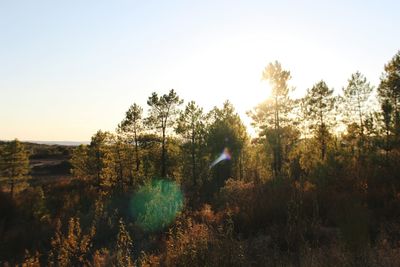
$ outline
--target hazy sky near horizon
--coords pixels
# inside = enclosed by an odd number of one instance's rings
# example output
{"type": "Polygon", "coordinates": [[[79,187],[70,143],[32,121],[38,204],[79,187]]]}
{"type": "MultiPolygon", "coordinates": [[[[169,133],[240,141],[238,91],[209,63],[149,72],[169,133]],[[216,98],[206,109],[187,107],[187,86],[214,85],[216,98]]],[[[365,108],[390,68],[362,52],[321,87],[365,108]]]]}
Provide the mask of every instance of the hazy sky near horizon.
{"type": "Polygon", "coordinates": [[[266,98],[269,94],[266,82],[261,81],[261,73],[269,62],[277,60],[293,74],[291,84],[296,87],[296,95],[300,96],[317,81],[323,79],[339,93],[351,74],[359,69],[376,87],[384,66],[400,48],[400,1],[394,1],[153,1],[0,1],[0,139],[86,141],[99,129],[113,131],[133,102],[140,104],[147,111],[146,100],[153,91],[163,94],[174,88],[185,101],[194,100],[207,111],[215,105],[219,106],[228,98],[248,125],[250,120],[244,113],[266,98]]]}

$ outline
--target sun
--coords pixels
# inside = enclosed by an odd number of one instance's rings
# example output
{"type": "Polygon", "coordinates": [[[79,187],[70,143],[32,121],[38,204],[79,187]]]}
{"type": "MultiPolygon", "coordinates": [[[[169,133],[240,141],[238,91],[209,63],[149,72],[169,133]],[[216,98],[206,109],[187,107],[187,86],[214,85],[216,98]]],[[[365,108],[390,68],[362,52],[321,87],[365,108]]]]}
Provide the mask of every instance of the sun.
{"type": "Polygon", "coordinates": [[[254,108],[255,106],[264,101],[271,96],[272,91],[269,82],[264,80],[261,80],[256,83],[253,84],[252,87],[245,91],[244,91],[240,101],[243,102],[238,105],[242,105],[250,109],[254,108]]]}

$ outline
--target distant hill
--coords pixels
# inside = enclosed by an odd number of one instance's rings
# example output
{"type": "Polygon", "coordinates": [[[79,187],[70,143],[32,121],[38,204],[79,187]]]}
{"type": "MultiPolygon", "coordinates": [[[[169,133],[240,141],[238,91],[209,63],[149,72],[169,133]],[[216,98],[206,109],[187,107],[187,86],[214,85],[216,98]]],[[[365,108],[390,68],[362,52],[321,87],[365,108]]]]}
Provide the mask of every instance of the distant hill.
{"type": "Polygon", "coordinates": [[[91,142],[87,141],[24,141],[27,142],[41,144],[52,145],[56,145],[73,146],[78,146],[82,144],[88,144],[91,142]]]}
{"type": "MultiPolygon", "coordinates": [[[[78,146],[82,144],[88,144],[91,142],[87,141],[45,141],[27,140],[20,140],[21,142],[28,143],[38,144],[49,145],[53,145],[70,146],[78,146]]],[[[1,140],[0,142],[4,141],[8,141],[6,140],[1,140]]]]}

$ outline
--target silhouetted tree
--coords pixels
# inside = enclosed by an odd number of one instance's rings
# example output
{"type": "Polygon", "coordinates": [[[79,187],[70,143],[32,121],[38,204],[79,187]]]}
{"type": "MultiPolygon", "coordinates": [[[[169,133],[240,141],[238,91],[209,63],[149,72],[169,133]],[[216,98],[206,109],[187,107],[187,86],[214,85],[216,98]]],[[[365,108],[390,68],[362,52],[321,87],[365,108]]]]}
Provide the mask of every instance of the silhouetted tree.
{"type": "Polygon", "coordinates": [[[242,178],[242,152],[247,139],[247,134],[246,129],[239,116],[235,111],[234,107],[229,101],[225,101],[222,108],[220,109],[216,107],[209,112],[210,123],[208,131],[207,142],[208,148],[213,159],[218,157],[225,149],[228,149],[232,156],[231,160],[217,165],[213,168],[215,188],[217,189],[221,187],[226,179],[231,177],[242,178]]]}
{"type": "Polygon", "coordinates": [[[343,106],[342,114],[345,118],[345,121],[348,125],[355,122],[359,129],[358,138],[359,136],[358,147],[361,154],[364,147],[365,139],[365,135],[366,121],[369,115],[372,111],[372,107],[368,101],[370,98],[373,91],[373,88],[364,76],[359,72],[355,72],[357,73],[352,74],[349,80],[347,86],[343,90],[343,97],[341,98],[343,106]]]}
{"type": "MultiPolygon", "coordinates": [[[[139,176],[140,165],[139,146],[139,138],[143,129],[143,124],[142,117],[143,109],[135,103],[129,107],[129,109],[126,113],[125,117],[119,126],[120,131],[126,135],[127,135],[128,143],[133,143],[134,147],[135,160],[135,164],[136,176],[139,176]]],[[[129,182],[133,185],[133,179],[129,182]]]]}
{"type": "Polygon", "coordinates": [[[305,97],[305,101],[306,105],[304,106],[305,110],[304,111],[306,115],[311,122],[311,127],[313,128],[320,147],[320,152],[321,160],[324,160],[326,155],[328,139],[330,134],[329,132],[330,128],[334,124],[333,111],[335,106],[336,99],[333,95],[333,89],[329,89],[324,81],[320,81],[314,85],[311,89],[308,89],[305,97]]]}
{"type": "Polygon", "coordinates": [[[283,69],[279,62],[275,61],[274,63],[269,63],[263,72],[262,77],[264,80],[268,80],[271,87],[271,96],[264,102],[258,105],[250,114],[253,120],[253,125],[260,129],[260,136],[265,136],[272,150],[273,160],[272,165],[272,169],[275,177],[281,172],[283,160],[282,149],[282,137],[283,133],[282,128],[288,126],[289,122],[289,114],[293,107],[293,102],[289,97],[289,90],[288,81],[290,80],[291,76],[289,71],[283,69]]]}
{"type": "Polygon", "coordinates": [[[391,124],[391,128],[387,127],[390,131],[395,137],[396,143],[399,143],[400,139],[400,50],[384,67],[385,72],[383,73],[378,89],[381,107],[384,108],[383,113],[385,123],[391,124]],[[391,114],[386,114],[390,111],[391,114]],[[389,110],[389,106],[391,107],[389,110]]]}
{"type": "Polygon", "coordinates": [[[386,156],[388,156],[388,154],[391,149],[390,135],[392,128],[391,126],[392,118],[393,107],[388,99],[385,99],[382,104],[381,106],[382,110],[382,114],[384,126],[385,138],[385,146],[386,156]]]}
{"type": "Polygon", "coordinates": [[[186,105],[185,110],[181,113],[177,123],[176,132],[182,136],[187,140],[189,140],[190,148],[191,162],[192,180],[194,185],[196,185],[197,177],[196,169],[198,168],[197,163],[199,156],[198,150],[205,145],[204,143],[205,123],[204,125],[205,116],[203,113],[203,109],[196,105],[196,104],[193,100],[186,105]]]}
{"type": "Polygon", "coordinates": [[[175,124],[178,113],[178,108],[183,102],[172,88],[168,94],[164,94],[163,96],[158,96],[158,94],[154,92],[152,94],[148,99],[147,103],[150,107],[149,111],[149,115],[146,119],[146,123],[149,127],[154,128],[161,131],[162,136],[161,139],[162,146],[161,161],[161,176],[165,177],[167,173],[166,159],[167,155],[166,146],[166,142],[167,130],[175,124]]]}

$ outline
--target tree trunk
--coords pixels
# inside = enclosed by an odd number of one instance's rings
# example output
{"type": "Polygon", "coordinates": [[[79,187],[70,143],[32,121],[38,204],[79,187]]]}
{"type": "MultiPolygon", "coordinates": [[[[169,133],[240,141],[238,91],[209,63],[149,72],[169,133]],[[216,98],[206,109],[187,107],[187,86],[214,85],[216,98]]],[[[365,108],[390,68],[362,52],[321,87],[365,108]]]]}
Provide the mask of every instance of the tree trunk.
{"type": "Polygon", "coordinates": [[[165,127],[163,127],[162,130],[162,157],[161,161],[162,161],[161,171],[161,175],[164,179],[166,176],[166,155],[165,138],[165,127]]]}
{"type": "Polygon", "coordinates": [[[280,129],[279,114],[279,110],[278,99],[276,95],[275,97],[275,126],[274,124],[275,131],[274,136],[275,134],[273,149],[273,153],[274,157],[273,162],[273,169],[275,178],[277,177],[281,170],[282,161],[281,157],[281,144],[280,129]]]}
{"type": "Polygon", "coordinates": [[[324,122],[324,117],[322,112],[320,110],[320,129],[321,147],[321,160],[324,161],[326,152],[326,135],[325,137],[326,131],[326,126],[324,122]]]}
{"type": "Polygon", "coordinates": [[[324,125],[322,125],[321,130],[321,160],[323,161],[325,160],[326,150],[326,142],[325,129],[324,125]]]}
{"type": "Polygon", "coordinates": [[[386,128],[386,151],[385,155],[386,153],[386,161],[388,160],[389,152],[390,149],[389,144],[389,137],[390,135],[388,125],[386,128]]]}
{"type": "MultiPolygon", "coordinates": [[[[140,162],[139,155],[138,146],[137,131],[135,126],[134,131],[134,135],[135,149],[135,153],[136,169],[136,176],[138,180],[140,166],[140,162]]],[[[133,176],[132,174],[131,181],[131,186],[133,186],[133,176]]]]}
{"type": "Polygon", "coordinates": [[[137,174],[138,174],[140,166],[139,154],[138,149],[138,144],[137,133],[136,128],[135,126],[134,133],[135,149],[136,165],[136,170],[137,174]]]}
{"type": "Polygon", "coordinates": [[[357,102],[358,100],[358,111],[359,115],[360,129],[360,136],[359,147],[358,156],[360,161],[361,161],[364,154],[364,125],[362,113],[361,106],[361,101],[359,97],[358,96],[357,102]]]}
{"type": "Polygon", "coordinates": [[[196,187],[197,182],[196,179],[196,168],[195,151],[195,134],[193,129],[192,132],[191,148],[192,148],[191,154],[192,158],[192,173],[193,183],[196,187]]]}

